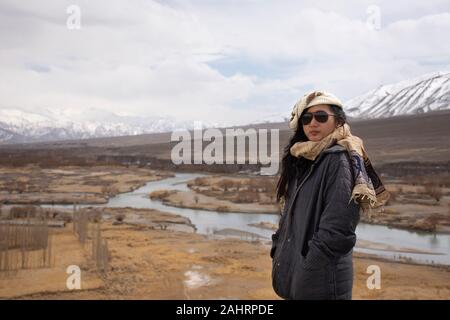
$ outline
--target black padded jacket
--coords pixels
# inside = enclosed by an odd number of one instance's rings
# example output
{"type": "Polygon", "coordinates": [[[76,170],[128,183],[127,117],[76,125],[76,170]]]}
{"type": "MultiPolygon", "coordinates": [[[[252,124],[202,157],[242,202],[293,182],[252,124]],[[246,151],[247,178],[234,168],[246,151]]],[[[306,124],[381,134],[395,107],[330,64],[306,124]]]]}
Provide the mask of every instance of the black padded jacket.
{"type": "Polygon", "coordinates": [[[301,179],[292,179],[292,184],[288,187],[285,205],[276,233],[272,235],[272,247],[270,254],[272,261],[272,284],[275,292],[281,297],[287,299],[352,299],[353,275],[352,251],[356,241],[355,229],[359,221],[360,206],[354,201],[350,201],[354,180],[350,158],[345,148],[339,145],[334,145],[321,152],[301,179]]]}

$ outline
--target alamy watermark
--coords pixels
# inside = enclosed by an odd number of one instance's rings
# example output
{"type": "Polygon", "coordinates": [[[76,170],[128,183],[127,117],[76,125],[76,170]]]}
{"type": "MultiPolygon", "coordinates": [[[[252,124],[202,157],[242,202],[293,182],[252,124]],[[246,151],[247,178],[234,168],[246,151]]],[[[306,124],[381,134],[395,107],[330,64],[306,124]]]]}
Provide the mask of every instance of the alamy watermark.
{"type": "Polygon", "coordinates": [[[381,29],[381,10],[379,6],[375,5],[371,5],[367,7],[366,12],[367,16],[366,21],[366,25],[369,29],[373,31],[377,31],[381,29]]]}
{"type": "Polygon", "coordinates": [[[279,167],[279,129],[270,129],[270,144],[269,141],[269,131],[266,129],[259,129],[249,128],[245,130],[241,128],[229,128],[221,130],[214,128],[210,128],[203,130],[201,122],[195,122],[194,127],[193,136],[189,130],[176,131],[172,132],[171,139],[172,142],[179,142],[172,148],[171,155],[171,159],[174,164],[204,164],[208,165],[235,164],[260,164],[267,167],[261,167],[260,175],[273,175],[277,174],[279,167]],[[209,142],[204,149],[203,142],[209,142]]]}
{"type": "Polygon", "coordinates": [[[81,270],[79,266],[75,265],[71,265],[67,267],[66,272],[69,276],[66,281],[66,286],[68,290],[77,290],[81,289],[81,270]]]}
{"type": "Polygon", "coordinates": [[[71,5],[67,7],[66,12],[69,15],[66,21],[66,25],[69,30],[76,30],[81,29],[81,10],[79,6],[77,5],[71,5]]]}
{"type": "Polygon", "coordinates": [[[369,290],[380,289],[381,289],[381,270],[379,266],[377,265],[369,265],[366,270],[366,274],[372,274],[367,278],[366,285],[369,290]]]}

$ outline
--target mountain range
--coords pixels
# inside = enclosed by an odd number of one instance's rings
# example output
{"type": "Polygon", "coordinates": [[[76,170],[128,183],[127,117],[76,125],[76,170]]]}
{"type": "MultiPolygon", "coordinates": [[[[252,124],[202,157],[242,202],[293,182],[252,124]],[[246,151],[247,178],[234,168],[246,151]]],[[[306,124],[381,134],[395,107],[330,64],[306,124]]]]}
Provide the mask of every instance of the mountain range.
{"type": "Polygon", "coordinates": [[[432,111],[445,110],[450,108],[450,72],[439,72],[430,74],[392,84],[384,85],[350,100],[345,103],[346,110],[346,114],[352,117],[366,119],[383,118],[401,115],[417,114],[432,111]]]}
{"type": "MultiPolygon", "coordinates": [[[[92,108],[87,110],[79,110],[73,109],[29,111],[9,108],[10,109],[0,109],[0,143],[3,144],[82,139],[102,137],[127,136],[159,132],[168,132],[181,129],[192,129],[192,122],[180,122],[168,117],[141,117],[126,115],[119,115],[112,112],[92,108]]],[[[370,119],[422,113],[440,110],[450,109],[450,72],[436,72],[396,83],[384,85],[345,102],[346,113],[350,118],[370,119]]],[[[268,117],[264,122],[276,122],[285,121],[285,114],[281,115],[276,114],[268,117]]],[[[207,127],[217,127],[222,125],[215,123],[203,123],[207,127]]]]}

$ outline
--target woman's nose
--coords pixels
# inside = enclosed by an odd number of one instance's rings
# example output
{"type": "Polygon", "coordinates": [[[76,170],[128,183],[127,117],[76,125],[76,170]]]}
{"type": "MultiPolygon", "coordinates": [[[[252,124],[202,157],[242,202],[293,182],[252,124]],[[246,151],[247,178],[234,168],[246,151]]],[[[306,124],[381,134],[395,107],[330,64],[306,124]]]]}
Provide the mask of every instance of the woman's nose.
{"type": "Polygon", "coordinates": [[[313,118],[310,123],[310,126],[314,127],[318,127],[319,126],[319,122],[313,117],[313,118]]]}

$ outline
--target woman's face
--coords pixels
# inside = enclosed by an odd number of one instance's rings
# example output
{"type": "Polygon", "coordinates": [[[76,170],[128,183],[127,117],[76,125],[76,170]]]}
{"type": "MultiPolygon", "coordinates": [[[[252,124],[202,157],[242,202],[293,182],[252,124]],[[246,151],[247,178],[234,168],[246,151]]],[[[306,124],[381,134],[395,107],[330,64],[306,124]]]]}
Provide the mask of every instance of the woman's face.
{"type": "MultiPolygon", "coordinates": [[[[328,116],[328,120],[324,123],[318,122],[314,117],[309,124],[303,125],[303,129],[307,137],[311,141],[319,141],[334,131],[337,126],[336,120],[334,116],[328,116]]],[[[307,109],[306,109],[305,113],[308,112],[314,113],[318,111],[324,111],[330,115],[334,115],[329,105],[323,105],[319,105],[313,106],[307,109]]]]}

